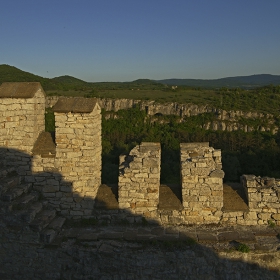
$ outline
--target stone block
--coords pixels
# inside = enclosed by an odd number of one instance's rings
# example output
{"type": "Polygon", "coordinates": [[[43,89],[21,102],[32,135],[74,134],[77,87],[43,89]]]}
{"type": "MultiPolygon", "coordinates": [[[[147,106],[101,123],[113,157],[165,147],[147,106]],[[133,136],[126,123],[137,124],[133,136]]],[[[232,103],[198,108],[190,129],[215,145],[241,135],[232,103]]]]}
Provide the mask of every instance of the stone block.
{"type": "Polygon", "coordinates": [[[264,220],[262,221],[267,221],[271,219],[271,213],[258,213],[257,215],[259,219],[264,220]]]}
{"type": "Polygon", "coordinates": [[[222,178],[220,179],[224,178],[225,173],[223,172],[225,171],[219,170],[215,170],[213,171],[208,175],[211,177],[218,178],[222,178]]]}
{"type": "Polygon", "coordinates": [[[211,191],[211,195],[213,196],[217,196],[221,198],[223,198],[223,190],[219,190],[221,191],[211,191]]]}
{"type": "Polygon", "coordinates": [[[55,193],[50,193],[44,192],[43,195],[45,198],[54,198],[56,196],[55,193]]]}
{"type": "Polygon", "coordinates": [[[44,193],[54,193],[58,191],[59,191],[59,186],[57,185],[46,185],[48,186],[44,186],[42,190],[44,193]]]}
{"type": "Polygon", "coordinates": [[[189,183],[198,183],[198,177],[197,175],[194,175],[190,176],[183,176],[182,179],[182,184],[189,183]]]}
{"type": "Polygon", "coordinates": [[[274,213],[273,215],[272,213],[272,218],[277,221],[280,221],[280,213],[274,213]]]}

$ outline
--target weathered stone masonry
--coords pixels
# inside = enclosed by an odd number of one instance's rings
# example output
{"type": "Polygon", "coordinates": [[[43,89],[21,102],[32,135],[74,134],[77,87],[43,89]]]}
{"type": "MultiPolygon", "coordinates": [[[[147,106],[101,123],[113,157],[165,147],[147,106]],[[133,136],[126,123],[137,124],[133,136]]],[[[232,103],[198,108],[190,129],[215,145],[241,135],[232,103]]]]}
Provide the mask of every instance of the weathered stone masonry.
{"type": "Polygon", "coordinates": [[[44,133],[45,127],[45,95],[40,83],[3,83],[0,88],[0,113],[1,127],[0,146],[6,148],[5,157],[1,157],[1,164],[17,166],[17,171],[25,181],[33,184],[33,188],[40,191],[49,202],[59,213],[69,217],[80,217],[84,215],[90,215],[94,206],[94,199],[101,182],[101,109],[94,99],[72,98],[61,98],[54,107],[56,124],[55,139],[55,145],[49,134],[44,133]]]}
{"type": "Polygon", "coordinates": [[[118,188],[119,186],[119,207],[122,209],[128,209],[136,214],[143,214],[146,212],[156,211],[158,207],[159,201],[160,171],[161,152],[160,143],[149,143],[145,142],[131,150],[129,156],[120,156],[120,172],[118,188]]]}
{"type": "Polygon", "coordinates": [[[40,133],[45,130],[45,121],[44,117],[45,107],[45,94],[40,84],[41,83],[3,83],[0,88],[0,111],[1,133],[0,146],[22,150],[29,153],[32,151],[34,143],[40,133]]]}
{"type": "Polygon", "coordinates": [[[280,179],[276,180],[273,178],[269,178],[265,177],[263,178],[257,177],[253,175],[242,175],[241,178],[241,182],[245,190],[246,195],[248,200],[248,204],[250,211],[247,216],[247,219],[256,221],[259,225],[275,223],[275,222],[280,226],[280,179]]]}
{"type": "Polygon", "coordinates": [[[223,199],[223,182],[224,172],[222,171],[221,156],[221,151],[213,148],[209,147],[209,143],[184,143],[180,145],[181,151],[181,169],[182,197],[184,209],[188,211],[187,218],[189,222],[196,223],[198,222],[203,223],[218,223],[222,215],[223,199]]]}
{"type": "Polygon", "coordinates": [[[12,165],[16,166],[18,172],[26,182],[31,183],[34,189],[40,191],[50,206],[63,216],[76,218],[87,217],[101,218],[101,213],[110,222],[114,220],[112,217],[118,216],[131,222],[137,221],[144,217],[151,222],[174,225],[185,224],[207,224],[218,223],[247,225],[266,224],[273,223],[280,225],[279,181],[274,179],[260,178],[254,176],[242,175],[241,179],[248,201],[249,211],[223,211],[223,175],[221,160],[221,151],[210,147],[208,143],[181,143],[181,174],[182,208],[165,210],[159,208],[160,178],[160,163],[161,151],[159,143],[143,143],[133,148],[129,155],[120,157],[120,171],[118,189],[118,200],[119,208],[105,213],[93,208],[101,181],[101,110],[96,100],[79,98],[61,98],[54,107],[56,127],[54,143],[50,134],[44,132],[45,93],[39,83],[3,83],[0,88],[0,146],[5,148],[5,157],[1,156],[1,164],[12,165]]]}
{"type": "Polygon", "coordinates": [[[101,183],[101,117],[99,105],[92,99],[91,100],[79,98],[61,98],[54,107],[56,128],[55,135],[56,148],[54,156],[42,155],[38,155],[34,158],[33,165],[33,169],[35,180],[34,186],[42,192],[45,198],[49,199],[50,203],[62,214],[68,217],[78,217],[91,215],[97,191],[101,183]]]}
{"type": "Polygon", "coordinates": [[[32,149],[37,138],[40,133],[45,130],[45,94],[40,84],[40,83],[35,82],[33,83],[3,83],[0,88],[0,147],[7,148],[5,155],[6,156],[0,155],[1,159],[0,165],[13,164],[17,167],[18,174],[27,178],[32,175],[30,170],[32,149]],[[19,152],[9,152],[8,148],[17,150],[19,152]]]}

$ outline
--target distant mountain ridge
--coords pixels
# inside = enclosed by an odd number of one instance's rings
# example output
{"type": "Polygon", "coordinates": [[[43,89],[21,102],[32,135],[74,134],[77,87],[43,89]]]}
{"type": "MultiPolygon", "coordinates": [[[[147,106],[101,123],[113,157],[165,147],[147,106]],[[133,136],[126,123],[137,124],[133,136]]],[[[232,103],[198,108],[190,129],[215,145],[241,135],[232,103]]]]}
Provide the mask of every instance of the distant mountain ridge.
{"type": "Polygon", "coordinates": [[[2,64],[0,67],[0,84],[4,82],[33,82],[38,80],[46,90],[57,89],[64,87],[82,87],[93,88],[96,84],[111,85],[125,85],[126,87],[130,85],[135,86],[136,84],[151,85],[161,84],[166,85],[197,87],[208,88],[216,88],[227,87],[231,88],[235,87],[250,88],[265,86],[271,84],[276,85],[280,85],[280,75],[261,74],[257,75],[243,76],[229,77],[218,79],[213,79],[209,80],[203,79],[165,79],[161,80],[139,79],[129,82],[99,82],[93,83],[84,81],[68,75],[52,78],[46,78],[23,71],[13,66],[2,64]]]}
{"type": "Polygon", "coordinates": [[[250,88],[264,86],[271,84],[276,85],[280,85],[280,75],[260,74],[256,75],[244,76],[228,77],[224,78],[207,80],[205,79],[171,79],[157,80],[157,82],[169,85],[186,86],[190,86],[209,87],[213,88],[214,87],[248,87],[250,88]]]}

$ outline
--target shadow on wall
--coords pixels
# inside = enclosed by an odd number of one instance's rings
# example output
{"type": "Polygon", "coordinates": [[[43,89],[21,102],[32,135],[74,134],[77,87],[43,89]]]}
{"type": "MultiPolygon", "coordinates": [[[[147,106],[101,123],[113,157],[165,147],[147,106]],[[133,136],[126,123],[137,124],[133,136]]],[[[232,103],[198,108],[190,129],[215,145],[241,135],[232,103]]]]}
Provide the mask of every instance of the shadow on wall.
{"type": "MultiPolygon", "coordinates": [[[[190,246],[192,238],[197,238],[198,232],[196,228],[183,233],[174,228],[164,228],[155,220],[151,226],[147,227],[127,226],[128,230],[124,233],[118,232],[119,236],[118,240],[106,246],[100,246],[91,251],[86,247],[74,245],[73,250],[65,249],[51,250],[47,248],[42,248],[40,244],[31,247],[23,245],[24,239],[20,237],[18,229],[12,234],[13,230],[9,226],[17,221],[8,219],[12,212],[19,211],[16,206],[14,210],[2,201],[1,206],[2,211],[0,224],[2,228],[0,232],[1,240],[5,240],[6,246],[1,248],[0,275],[5,279],[11,276],[20,278],[21,267],[25,266],[26,255],[36,254],[36,258],[28,263],[28,271],[37,268],[35,274],[42,276],[59,274],[64,280],[76,275],[84,279],[93,275],[99,278],[104,275],[109,276],[131,275],[137,278],[162,279],[170,277],[180,279],[279,279],[279,274],[263,268],[256,264],[251,264],[241,260],[242,256],[236,256],[237,260],[231,260],[222,258],[207,246],[199,245],[190,246]],[[64,270],[56,254],[58,250],[63,263],[67,261],[69,268],[64,270]],[[128,245],[127,240],[139,241],[143,246],[128,245]],[[9,236],[4,236],[3,222],[9,230],[9,236]],[[48,270],[46,273],[46,258],[48,254],[48,270]],[[7,206],[7,211],[3,213],[3,206],[7,206]],[[14,246],[21,241],[21,246],[14,246]],[[41,251],[38,256],[37,249],[41,251]]],[[[112,205],[108,208],[106,193],[102,199],[83,198],[73,192],[71,182],[65,182],[60,174],[50,171],[33,174],[31,170],[32,159],[29,155],[16,150],[0,148],[0,167],[2,180],[1,189],[1,197],[10,197],[10,205],[15,205],[22,202],[25,196],[35,192],[40,192],[38,185],[43,180],[49,180],[49,185],[43,185],[51,190],[50,194],[54,197],[48,197],[48,204],[42,203],[43,207],[33,221],[21,221],[21,225],[31,224],[41,212],[55,210],[55,214],[46,222],[50,223],[55,219],[55,215],[62,215],[64,211],[69,211],[67,204],[75,211],[79,211],[80,203],[84,201],[93,217],[100,222],[105,221],[110,215],[110,221],[123,226],[120,222],[128,218],[132,219],[136,222],[143,223],[144,216],[132,214],[125,210],[119,212],[115,211],[118,205],[112,205]],[[8,186],[5,183],[18,174],[22,177],[20,183],[8,186]],[[21,187],[30,183],[37,188],[26,189],[21,187]]],[[[36,200],[29,201],[20,211],[31,209],[35,203],[44,202],[45,198],[39,194],[36,200]]],[[[37,224],[36,230],[44,231],[48,228],[48,224],[37,224]]],[[[114,228],[107,227],[107,237],[115,233],[114,228]]],[[[102,226],[95,225],[96,232],[101,232],[102,226]]],[[[111,195],[116,195],[114,188],[111,195]]],[[[208,233],[204,230],[204,234],[208,233]]]]}

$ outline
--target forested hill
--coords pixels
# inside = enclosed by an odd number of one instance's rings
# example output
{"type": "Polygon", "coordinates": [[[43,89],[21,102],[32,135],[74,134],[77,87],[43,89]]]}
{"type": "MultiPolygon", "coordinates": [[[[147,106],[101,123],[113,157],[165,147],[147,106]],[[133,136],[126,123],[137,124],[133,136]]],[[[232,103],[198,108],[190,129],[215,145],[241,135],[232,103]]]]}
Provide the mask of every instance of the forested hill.
{"type": "Polygon", "coordinates": [[[198,79],[167,79],[161,80],[139,79],[129,82],[88,82],[66,75],[50,79],[38,76],[28,72],[23,71],[13,66],[2,64],[4,65],[0,65],[0,84],[4,82],[32,82],[36,81],[40,82],[45,90],[69,90],[73,89],[86,90],[94,88],[95,89],[129,89],[135,87],[141,89],[164,90],[166,85],[172,85],[193,87],[212,88],[220,88],[225,87],[230,88],[234,88],[238,87],[243,88],[252,88],[269,85],[280,85],[280,75],[274,75],[266,74],[247,76],[230,77],[210,80],[198,79]]]}
{"type": "Polygon", "coordinates": [[[0,84],[4,82],[40,82],[44,89],[47,90],[53,90],[66,89],[66,88],[70,89],[74,87],[84,87],[88,85],[89,83],[83,81],[70,76],[65,76],[57,77],[52,79],[46,78],[27,72],[21,70],[15,67],[7,65],[0,65],[0,84]]]}
{"type": "Polygon", "coordinates": [[[0,65],[0,85],[4,82],[40,82],[43,87],[45,91],[61,91],[77,90],[81,91],[96,90],[112,90],[129,89],[134,88],[146,90],[161,90],[165,88],[163,84],[147,79],[139,79],[134,81],[128,82],[97,82],[93,83],[84,81],[68,75],[52,78],[46,78],[38,76],[28,72],[23,71],[15,67],[7,65],[0,65]]]}

